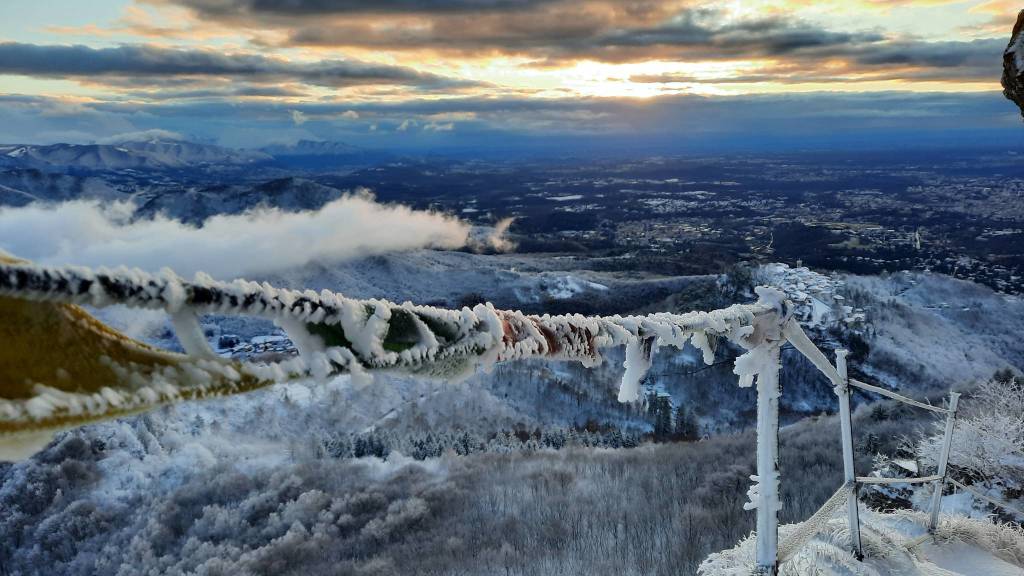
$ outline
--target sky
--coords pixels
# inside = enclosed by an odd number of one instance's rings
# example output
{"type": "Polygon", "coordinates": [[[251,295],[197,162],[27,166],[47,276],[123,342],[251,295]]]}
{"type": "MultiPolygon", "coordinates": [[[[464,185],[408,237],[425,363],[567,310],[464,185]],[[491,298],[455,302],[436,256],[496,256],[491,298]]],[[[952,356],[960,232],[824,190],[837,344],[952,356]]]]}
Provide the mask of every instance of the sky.
{"type": "Polygon", "coordinates": [[[814,2],[787,0],[704,2],[695,0],[204,0],[4,0],[0,14],[0,143],[96,142],[159,130],[182,138],[237,147],[256,147],[307,140],[345,141],[360,147],[426,151],[475,150],[534,152],[681,150],[744,148],[825,148],[960,144],[1016,146],[1024,143],[1018,111],[999,94],[1000,63],[1020,4],[1004,0],[823,0],[814,2]]]}

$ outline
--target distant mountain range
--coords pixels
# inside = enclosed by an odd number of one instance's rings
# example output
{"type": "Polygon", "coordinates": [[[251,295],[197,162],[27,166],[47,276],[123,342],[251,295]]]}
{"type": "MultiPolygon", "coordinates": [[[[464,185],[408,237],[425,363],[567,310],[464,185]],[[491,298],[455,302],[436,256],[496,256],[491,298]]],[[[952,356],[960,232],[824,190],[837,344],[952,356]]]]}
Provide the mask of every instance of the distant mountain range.
{"type": "Polygon", "coordinates": [[[149,140],[111,144],[63,144],[41,145],[14,145],[0,146],[0,166],[44,169],[57,168],[101,171],[110,170],[152,170],[175,169],[212,164],[221,165],[240,165],[271,161],[272,157],[262,152],[230,149],[217,146],[183,141],[149,140]]]}
{"type": "Polygon", "coordinates": [[[131,201],[137,206],[136,215],[146,217],[160,213],[195,225],[216,214],[236,214],[261,205],[291,211],[316,209],[343,195],[343,191],[300,176],[347,172],[395,159],[390,154],[361,148],[338,142],[300,141],[294,144],[268,147],[262,150],[241,150],[162,137],[100,144],[0,145],[0,206],[22,206],[35,202],[53,203],[72,200],[131,201]]]}
{"type": "Polygon", "coordinates": [[[255,166],[297,168],[320,171],[374,163],[394,158],[389,153],[364,149],[344,143],[303,140],[293,144],[272,146],[259,150],[246,150],[165,138],[155,138],[142,140],[100,144],[0,145],[0,167],[94,172],[131,170],[146,171],[181,170],[214,165],[220,169],[241,168],[255,166]]]}
{"type": "Polygon", "coordinates": [[[353,166],[364,166],[395,160],[395,155],[385,151],[367,149],[340,142],[301,140],[293,144],[262,147],[261,151],[273,158],[275,164],[284,167],[317,171],[331,171],[353,166]]]}
{"type": "Polygon", "coordinates": [[[336,156],[355,155],[364,153],[368,150],[356,146],[341,142],[301,140],[293,144],[267,146],[260,150],[276,158],[285,157],[308,156],[336,156]]]}

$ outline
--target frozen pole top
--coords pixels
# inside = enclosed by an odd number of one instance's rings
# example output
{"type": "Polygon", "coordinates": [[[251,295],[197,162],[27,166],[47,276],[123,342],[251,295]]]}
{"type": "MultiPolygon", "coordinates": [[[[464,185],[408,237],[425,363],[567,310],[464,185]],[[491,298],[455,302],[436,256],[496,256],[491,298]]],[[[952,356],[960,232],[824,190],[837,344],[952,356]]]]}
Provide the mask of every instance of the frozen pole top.
{"type": "Polygon", "coordinates": [[[1010,41],[1004,53],[1004,69],[1002,79],[1003,92],[1006,97],[1018,105],[1021,109],[1022,115],[1024,115],[1024,9],[1019,14],[1015,25],[1013,29],[1010,41]]]}

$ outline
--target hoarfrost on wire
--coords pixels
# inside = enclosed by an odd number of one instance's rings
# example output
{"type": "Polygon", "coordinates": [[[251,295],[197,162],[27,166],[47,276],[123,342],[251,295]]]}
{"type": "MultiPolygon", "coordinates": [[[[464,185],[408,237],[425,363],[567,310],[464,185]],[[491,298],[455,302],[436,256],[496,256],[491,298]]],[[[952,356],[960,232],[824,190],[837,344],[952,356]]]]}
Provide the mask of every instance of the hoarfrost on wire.
{"type": "Polygon", "coordinates": [[[201,273],[188,283],[167,270],[154,274],[127,268],[94,270],[78,267],[50,267],[20,264],[0,264],[0,296],[103,307],[115,304],[167,311],[189,356],[165,374],[140,373],[118,366],[127,389],[88,396],[45,389],[29,401],[0,400],[0,418],[40,420],[58,410],[93,413],[115,406],[137,409],[180,397],[182,382],[201,388],[216,375],[238,380],[238,372],[271,382],[307,375],[320,379],[345,371],[364,381],[369,369],[392,370],[457,381],[478,369],[487,370],[497,362],[541,356],[557,360],[573,360],[592,367],[602,361],[600,349],[626,346],[625,372],[619,391],[619,401],[637,401],[639,383],[650,367],[652,355],[661,344],[681,348],[689,342],[701,349],[706,363],[714,362],[712,338],[723,337],[753,351],[741,358],[741,364],[758,361],[756,336],[772,329],[767,324],[777,324],[785,296],[777,290],[758,288],[759,302],[753,305],[735,305],[721,310],[680,314],[659,313],[646,316],[585,317],[580,315],[538,316],[496,309],[490,303],[454,310],[377,300],[355,300],[334,292],[292,291],[250,281],[218,282],[201,273]],[[201,314],[249,315],[271,319],[286,332],[301,356],[274,364],[233,363],[212,356],[196,319],[201,314]],[[391,333],[399,323],[407,333],[397,347],[391,333]],[[337,341],[324,341],[322,328],[331,331],[337,341]]]}

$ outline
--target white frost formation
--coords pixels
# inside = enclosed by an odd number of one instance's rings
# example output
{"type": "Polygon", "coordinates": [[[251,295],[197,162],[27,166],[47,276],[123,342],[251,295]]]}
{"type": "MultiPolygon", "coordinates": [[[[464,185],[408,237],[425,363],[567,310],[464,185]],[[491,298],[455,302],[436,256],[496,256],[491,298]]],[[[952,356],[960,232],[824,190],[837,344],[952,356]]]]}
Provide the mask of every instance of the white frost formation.
{"type": "MultiPolygon", "coordinates": [[[[646,316],[585,317],[580,315],[538,316],[496,309],[490,303],[454,310],[377,300],[355,300],[333,292],[293,291],[248,281],[218,282],[200,273],[189,283],[167,269],[156,275],[135,269],[95,270],[77,267],[52,267],[27,264],[0,265],[0,296],[102,307],[119,304],[137,308],[163,310],[173,317],[175,326],[184,332],[182,340],[196,362],[217,363],[216,359],[202,360],[207,353],[194,317],[204,314],[248,315],[271,319],[284,329],[300,351],[300,357],[280,364],[243,365],[246,372],[267,380],[280,381],[309,375],[321,379],[344,371],[360,377],[367,370],[390,370],[455,380],[499,362],[534,357],[578,361],[589,367],[601,362],[601,348],[627,346],[626,371],[618,397],[623,403],[638,399],[638,383],[650,366],[651,356],[660,344],[683,348],[689,341],[704,351],[705,362],[714,361],[709,339],[722,336],[752,351],[739,360],[750,380],[757,371],[759,345],[769,331],[778,331],[785,306],[781,292],[759,288],[760,302],[752,305],[735,305],[721,310],[680,314],[659,313],[646,316]]],[[[0,412],[24,414],[15,404],[45,405],[32,401],[0,400],[9,408],[0,412]]],[[[125,382],[139,381],[128,374],[125,382]]]]}

